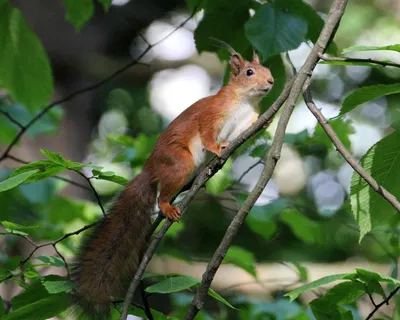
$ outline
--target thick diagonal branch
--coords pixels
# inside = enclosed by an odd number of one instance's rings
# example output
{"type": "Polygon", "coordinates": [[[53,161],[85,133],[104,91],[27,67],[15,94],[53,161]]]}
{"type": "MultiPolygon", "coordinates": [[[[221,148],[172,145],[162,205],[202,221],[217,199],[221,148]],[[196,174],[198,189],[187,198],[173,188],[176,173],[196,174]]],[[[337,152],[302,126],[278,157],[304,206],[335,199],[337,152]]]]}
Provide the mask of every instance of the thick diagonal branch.
{"type": "Polygon", "coordinates": [[[283,111],[279,121],[275,136],[262,173],[256,185],[249,195],[241,208],[232,221],[225,234],[219,246],[215,252],[204,274],[199,288],[185,317],[185,320],[192,320],[202,308],[212,281],[228,249],[231,244],[234,237],[270,179],[280,156],[282,146],[287,125],[294,108],[296,101],[302,90],[303,86],[315,67],[319,59],[319,54],[322,54],[326,49],[334,35],[347,4],[347,0],[335,0],[332,6],[327,20],[315,45],[306,61],[295,78],[294,83],[283,111]]]}

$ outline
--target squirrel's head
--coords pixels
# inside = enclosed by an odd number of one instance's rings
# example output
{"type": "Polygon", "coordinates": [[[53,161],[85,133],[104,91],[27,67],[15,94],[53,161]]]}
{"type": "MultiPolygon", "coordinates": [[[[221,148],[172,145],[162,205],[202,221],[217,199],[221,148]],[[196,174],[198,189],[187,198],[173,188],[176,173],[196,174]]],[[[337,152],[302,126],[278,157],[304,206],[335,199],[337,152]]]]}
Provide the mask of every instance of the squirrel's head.
{"type": "Polygon", "coordinates": [[[268,93],[273,86],[274,83],[274,79],[269,69],[260,64],[259,57],[255,53],[252,62],[244,60],[240,54],[235,51],[231,52],[230,64],[232,70],[230,80],[240,92],[242,96],[252,97],[256,98],[257,97],[261,98],[268,93]]]}

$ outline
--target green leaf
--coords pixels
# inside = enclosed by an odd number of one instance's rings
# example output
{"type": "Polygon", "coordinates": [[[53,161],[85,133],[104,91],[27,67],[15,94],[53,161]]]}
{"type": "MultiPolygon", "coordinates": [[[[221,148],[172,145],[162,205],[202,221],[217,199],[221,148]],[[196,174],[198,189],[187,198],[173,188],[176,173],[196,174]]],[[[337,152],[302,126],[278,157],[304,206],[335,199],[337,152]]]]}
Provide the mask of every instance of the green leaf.
{"type": "Polygon", "coordinates": [[[225,299],[212,289],[210,288],[208,291],[208,295],[221,302],[227,306],[233,309],[237,309],[225,299]]]}
{"type": "Polygon", "coordinates": [[[285,294],[285,296],[289,297],[291,301],[295,300],[299,295],[305,292],[319,287],[339,280],[343,280],[352,275],[354,274],[351,274],[346,273],[344,274],[339,274],[327,276],[299,287],[285,294]]]}
{"type": "Polygon", "coordinates": [[[296,237],[304,242],[308,244],[318,244],[323,243],[324,239],[324,235],[322,230],[319,224],[311,220],[297,211],[296,209],[287,209],[280,214],[280,218],[284,223],[288,225],[296,237]]]}
{"type": "MultiPolygon", "coordinates": [[[[94,10],[93,0],[78,0],[80,1],[72,0],[62,0],[67,11],[66,15],[66,19],[73,24],[76,29],[80,30],[83,25],[93,16],[94,10]]],[[[106,1],[101,1],[104,2],[106,1]]]]}
{"type": "Polygon", "coordinates": [[[27,305],[33,304],[37,301],[47,298],[50,296],[40,280],[36,279],[21,293],[16,296],[11,300],[11,304],[12,306],[14,311],[27,305]]]}
{"type": "Polygon", "coordinates": [[[154,285],[150,286],[146,288],[146,291],[152,293],[169,293],[176,292],[188,289],[195,285],[199,283],[199,280],[196,279],[192,277],[186,276],[174,276],[166,279],[154,285]]]}
{"type": "Polygon", "coordinates": [[[358,300],[361,296],[365,294],[365,286],[361,282],[355,281],[346,281],[335,286],[328,291],[323,297],[313,300],[310,304],[311,309],[313,313],[317,320],[330,320],[334,319],[343,320],[353,319],[351,313],[341,308],[340,306],[350,304],[358,300]]]}
{"type": "Polygon", "coordinates": [[[374,281],[383,282],[391,284],[398,286],[400,286],[400,281],[391,277],[378,274],[378,273],[364,269],[357,268],[356,270],[356,274],[357,278],[358,279],[364,282],[374,281]]]}
{"type": "Polygon", "coordinates": [[[27,180],[32,176],[38,172],[38,170],[30,170],[14,176],[9,176],[11,177],[1,182],[0,183],[0,192],[3,192],[8,190],[14,188],[23,183],[27,180]]]}
{"type": "Polygon", "coordinates": [[[55,175],[65,170],[65,168],[48,160],[42,160],[30,163],[19,167],[13,171],[10,177],[18,176],[23,173],[28,172],[33,170],[37,172],[26,179],[25,183],[37,181],[45,179],[55,175]]]}
{"type": "Polygon", "coordinates": [[[379,46],[353,46],[346,48],[342,50],[342,54],[345,54],[350,52],[365,51],[388,50],[393,51],[400,52],[400,44],[393,44],[395,45],[379,46]]]}
{"type": "Polygon", "coordinates": [[[226,42],[245,57],[250,58],[252,54],[252,49],[250,44],[246,38],[243,25],[250,17],[249,12],[250,0],[237,0],[233,2],[229,0],[213,1],[215,0],[206,0],[204,4],[204,17],[200,22],[194,33],[196,47],[199,52],[206,51],[217,52],[221,58],[227,58],[228,54],[225,49],[218,48],[209,38],[212,37],[226,42]],[[231,22],[235,20],[235,24],[231,22]]]}
{"type": "Polygon", "coordinates": [[[106,172],[102,172],[97,170],[93,170],[93,174],[95,179],[102,180],[110,181],[121,185],[124,186],[129,182],[129,180],[121,176],[117,175],[113,172],[108,171],[106,172]]]}
{"type": "Polygon", "coordinates": [[[306,39],[307,31],[307,22],[301,17],[288,11],[286,7],[285,1],[276,1],[276,2],[264,4],[257,10],[255,14],[245,25],[245,29],[246,35],[252,44],[262,55],[262,60],[265,60],[273,55],[295,49],[306,39]]]}
{"type": "Polygon", "coordinates": [[[24,305],[3,317],[2,320],[18,320],[22,319],[27,320],[45,320],[57,316],[61,312],[65,310],[69,307],[71,297],[65,293],[55,294],[38,300],[35,292],[34,296],[37,300],[29,304],[24,305]]]}
{"type": "Polygon", "coordinates": [[[386,299],[386,295],[380,283],[376,280],[371,280],[367,282],[367,290],[366,288],[367,293],[371,294],[375,293],[380,295],[384,299],[386,299]]]}
{"type": "Polygon", "coordinates": [[[74,286],[72,282],[67,280],[62,280],[58,281],[43,281],[43,284],[46,289],[50,294],[54,294],[58,293],[65,292],[72,290],[74,286]]]}
{"type": "MultiPolygon", "coordinates": [[[[365,155],[361,158],[360,163],[365,170],[381,185],[394,195],[398,199],[400,199],[400,131],[398,130],[385,137],[369,149],[365,155]]],[[[351,208],[360,230],[360,241],[370,231],[379,226],[384,225],[390,221],[390,218],[398,213],[386,200],[377,193],[354,171],[351,182],[350,191],[351,208]]]]}
{"type": "Polygon", "coordinates": [[[39,274],[36,270],[30,269],[32,270],[28,270],[24,272],[24,276],[30,279],[33,279],[38,277],[39,275],[39,274]]]}
{"type": "Polygon", "coordinates": [[[29,231],[33,229],[35,229],[39,227],[38,225],[26,226],[18,224],[13,222],[5,221],[1,221],[1,223],[5,229],[8,233],[25,235],[29,235],[26,233],[22,231],[29,231]]]}
{"type": "Polygon", "coordinates": [[[351,93],[346,97],[344,101],[338,117],[343,115],[349,112],[359,105],[372,100],[378,98],[382,96],[393,94],[400,93],[400,83],[395,83],[397,84],[392,84],[388,85],[382,84],[364,87],[357,89],[351,93]]]}
{"type": "Polygon", "coordinates": [[[60,267],[64,267],[65,266],[63,261],[61,258],[54,256],[39,256],[35,258],[41,261],[48,266],[60,267]]]}
{"type": "MultiPolygon", "coordinates": [[[[350,141],[349,136],[355,132],[352,123],[351,119],[335,118],[337,119],[329,120],[329,123],[335,132],[338,136],[340,140],[345,146],[348,150],[352,146],[350,141]]],[[[329,138],[320,124],[318,124],[315,129],[314,134],[312,138],[312,142],[316,144],[321,144],[328,148],[332,148],[333,144],[330,138],[329,138]]]]}
{"type": "Polygon", "coordinates": [[[231,246],[228,251],[224,259],[225,264],[226,263],[231,263],[247,272],[253,276],[255,278],[257,277],[255,267],[255,258],[253,253],[242,248],[237,246],[231,246]]]}
{"type": "Polygon", "coordinates": [[[42,149],[39,151],[52,162],[56,164],[60,165],[67,169],[81,169],[79,168],[87,167],[91,165],[90,163],[82,163],[76,162],[69,160],[64,159],[59,153],[56,153],[48,150],[42,149]]]}
{"type": "Polygon", "coordinates": [[[32,110],[38,110],[48,103],[53,91],[53,86],[51,69],[48,57],[38,38],[25,21],[20,11],[10,5],[10,2],[6,0],[0,0],[0,87],[7,89],[13,99],[21,103],[32,110]]]}

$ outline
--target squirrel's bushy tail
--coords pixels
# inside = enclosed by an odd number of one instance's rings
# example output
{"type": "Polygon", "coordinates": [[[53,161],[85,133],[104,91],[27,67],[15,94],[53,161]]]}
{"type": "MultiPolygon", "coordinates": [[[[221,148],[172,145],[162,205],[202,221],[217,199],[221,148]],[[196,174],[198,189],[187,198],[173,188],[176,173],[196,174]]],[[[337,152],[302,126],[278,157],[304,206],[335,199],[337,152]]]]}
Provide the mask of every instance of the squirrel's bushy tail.
{"type": "Polygon", "coordinates": [[[151,227],[150,213],[154,206],[157,192],[157,185],[151,182],[151,178],[143,171],[129,183],[114,202],[108,214],[95,226],[93,231],[83,243],[80,254],[73,268],[72,279],[76,285],[75,293],[76,304],[80,306],[84,315],[90,319],[109,319],[111,299],[124,298],[126,289],[135,272],[146,247],[146,236],[151,227]]]}

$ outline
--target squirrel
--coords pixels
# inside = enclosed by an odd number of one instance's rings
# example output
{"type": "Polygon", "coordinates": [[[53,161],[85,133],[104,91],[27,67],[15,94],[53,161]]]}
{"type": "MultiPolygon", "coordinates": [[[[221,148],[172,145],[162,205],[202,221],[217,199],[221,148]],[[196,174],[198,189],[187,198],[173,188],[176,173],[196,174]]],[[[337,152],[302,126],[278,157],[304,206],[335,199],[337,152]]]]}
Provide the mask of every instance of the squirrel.
{"type": "Polygon", "coordinates": [[[126,186],[113,203],[107,215],[94,227],[94,231],[83,243],[80,254],[74,266],[71,279],[75,282],[75,296],[84,313],[95,319],[109,319],[111,299],[121,297],[134,274],[146,247],[146,236],[151,228],[151,213],[155,206],[157,200],[159,208],[164,216],[173,221],[178,221],[181,213],[179,207],[171,205],[170,201],[204,164],[208,155],[213,154],[220,157],[224,148],[255,121],[259,116],[259,105],[261,100],[273,86],[274,80],[269,69],[260,64],[259,58],[255,53],[252,61],[247,61],[231,47],[224,43],[230,54],[231,73],[229,82],[214,95],[203,98],[194,103],[173,120],[157,141],[151,154],[145,163],[141,172],[126,186]]]}

